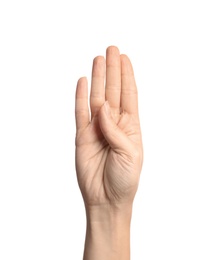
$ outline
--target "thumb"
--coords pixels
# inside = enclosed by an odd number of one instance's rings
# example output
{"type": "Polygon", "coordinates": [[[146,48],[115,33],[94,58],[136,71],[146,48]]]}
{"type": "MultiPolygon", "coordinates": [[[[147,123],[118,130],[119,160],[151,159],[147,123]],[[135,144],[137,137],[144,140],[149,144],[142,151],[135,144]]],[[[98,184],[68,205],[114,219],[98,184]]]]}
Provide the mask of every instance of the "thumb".
{"type": "Polygon", "coordinates": [[[115,122],[111,114],[110,106],[109,105],[108,101],[106,101],[100,109],[99,112],[99,124],[102,132],[107,142],[108,142],[112,149],[116,150],[117,149],[123,150],[127,150],[131,143],[129,139],[125,133],[121,130],[115,122]]]}

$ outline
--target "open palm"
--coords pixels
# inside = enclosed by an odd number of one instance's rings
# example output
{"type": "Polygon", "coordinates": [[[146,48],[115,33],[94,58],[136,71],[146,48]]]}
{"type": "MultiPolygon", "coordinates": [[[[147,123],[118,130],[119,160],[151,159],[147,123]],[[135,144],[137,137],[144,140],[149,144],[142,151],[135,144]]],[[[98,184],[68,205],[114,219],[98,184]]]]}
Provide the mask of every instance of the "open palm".
{"type": "Polygon", "coordinates": [[[86,78],[79,79],[77,86],[75,107],[76,117],[76,167],[78,182],[86,205],[91,205],[114,204],[132,202],[136,192],[142,165],[142,158],[143,156],[141,134],[138,112],[138,102],[137,91],[132,66],[129,58],[125,55],[120,55],[119,51],[117,47],[111,46],[106,50],[106,62],[103,56],[96,57],[93,62],[91,90],[90,95],[90,104],[91,116],[90,116],[88,104],[88,86],[86,78]]]}

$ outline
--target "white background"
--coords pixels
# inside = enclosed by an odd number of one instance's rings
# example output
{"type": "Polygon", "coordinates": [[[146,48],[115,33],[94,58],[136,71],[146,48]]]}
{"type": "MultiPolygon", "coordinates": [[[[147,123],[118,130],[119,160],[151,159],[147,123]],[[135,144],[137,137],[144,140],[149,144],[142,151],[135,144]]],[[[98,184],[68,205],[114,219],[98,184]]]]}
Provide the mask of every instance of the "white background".
{"type": "Polygon", "coordinates": [[[0,177],[0,259],[59,260],[82,259],[85,230],[85,218],[83,202],[76,181],[74,161],[74,141],[75,133],[74,110],[74,95],[76,82],[79,77],[86,76],[90,79],[92,60],[96,55],[105,55],[105,48],[110,45],[117,45],[122,52],[129,55],[133,63],[139,91],[139,104],[145,153],[145,157],[140,185],[135,201],[133,214],[131,243],[132,259],[151,260],[167,259],[171,260],[220,259],[220,82],[220,10],[219,1],[207,0],[164,1],[160,0],[144,1],[95,0],[91,1],[51,1],[47,0],[29,1],[19,1],[1,0],[0,5],[0,177]]]}

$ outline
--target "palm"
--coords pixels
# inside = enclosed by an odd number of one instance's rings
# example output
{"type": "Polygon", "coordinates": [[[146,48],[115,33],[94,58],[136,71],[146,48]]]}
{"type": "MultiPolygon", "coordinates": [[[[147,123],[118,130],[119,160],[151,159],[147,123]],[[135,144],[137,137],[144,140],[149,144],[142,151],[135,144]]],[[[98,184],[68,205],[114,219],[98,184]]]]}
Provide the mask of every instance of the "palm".
{"type": "MultiPolygon", "coordinates": [[[[85,202],[90,205],[107,203],[108,202],[123,202],[126,200],[132,200],[136,191],[142,160],[141,156],[142,150],[140,128],[137,114],[124,112],[120,113],[120,109],[114,108],[112,111],[113,116],[112,120],[117,128],[122,135],[122,140],[112,142],[106,133],[108,127],[102,116],[104,109],[99,110],[105,99],[102,91],[100,87],[103,82],[101,82],[95,86],[92,84],[90,99],[90,104],[92,116],[92,120],[88,121],[89,116],[87,109],[81,109],[80,116],[82,118],[77,121],[84,119],[84,126],[77,129],[76,146],[76,168],[79,183],[85,202]],[[97,97],[98,90],[100,96],[97,97]],[[96,87],[100,84],[99,89],[96,87]],[[85,118],[87,115],[87,121],[85,118]],[[99,97],[101,96],[103,100],[99,97]]],[[[94,62],[93,69],[93,82],[95,77],[99,76],[95,73],[103,73],[102,69],[96,67],[94,62]]],[[[107,66],[108,64],[108,59],[111,60],[111,52],[107,58],[107,66]]],[[[82,94],[81,100],[83,98],[83,93],[78,91],[78,97],[82,94]]],[[[86,92],[84,88],[84,99],[87,99],[86,92]]],[[[106,84],[106,94],[107,92],[108,81],[106,84]]],[[[108,99],[111,107],[110,97],[108,99]]],[[[77,108],[76,115],[77,117],[77,108]]]]}

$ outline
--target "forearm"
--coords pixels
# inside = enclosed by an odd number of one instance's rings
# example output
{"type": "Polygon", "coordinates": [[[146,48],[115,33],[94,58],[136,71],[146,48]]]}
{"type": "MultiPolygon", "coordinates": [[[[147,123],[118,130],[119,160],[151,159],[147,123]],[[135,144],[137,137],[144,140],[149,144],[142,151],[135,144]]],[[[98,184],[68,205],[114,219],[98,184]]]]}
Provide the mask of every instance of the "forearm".
{"type": "Polygon", "coordinates": [[[119,207],[114,207],[107,205],[103,206],[95,206],[86,209],[87,219],[87,227],[85,245],[84,256],[84,260],[124,260],[130,260],[130,224],[131,220],[132,206],[130,205],[119,207]]]}

